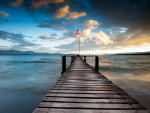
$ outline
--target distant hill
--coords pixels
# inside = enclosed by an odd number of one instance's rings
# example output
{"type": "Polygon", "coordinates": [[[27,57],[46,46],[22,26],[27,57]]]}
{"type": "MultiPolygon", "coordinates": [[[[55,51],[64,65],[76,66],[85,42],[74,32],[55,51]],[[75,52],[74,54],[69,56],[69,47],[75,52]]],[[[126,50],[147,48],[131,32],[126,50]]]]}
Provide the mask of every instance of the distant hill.
{"type": "Polygon", "coordinates": [[[49,53],[43,52],[45,53],[39,52],[29,51],[25,51],[11,50],[0,50],[0,55],[28,55],[41,54],[63,54],[58,52],[56,53],[49,53]]]}
{"type": "Polygon", "coordinates": [[[116,55],[150,55],[150,51],[146,52],[141,52],[129,53],[119,53],[116,55]]]}

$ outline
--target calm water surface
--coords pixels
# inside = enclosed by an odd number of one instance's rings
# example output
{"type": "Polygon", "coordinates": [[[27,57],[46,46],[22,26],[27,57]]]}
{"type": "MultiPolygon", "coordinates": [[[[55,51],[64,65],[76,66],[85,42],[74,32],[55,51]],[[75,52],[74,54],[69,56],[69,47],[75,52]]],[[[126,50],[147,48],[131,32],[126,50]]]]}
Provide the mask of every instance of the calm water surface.
{"type": "MultiPolygon", "coordinates": [[[[123,89],[134,98],[140,102],[143,105],[149,109],[150,109],[150,56],[148,55],[104,55],[106,56],[99,56],[99,71],[114,83],[123,89]]],[[[94,66],[94,58],[89,57],[87,61],[91,66],[94,66]]]]}
{"type": "MultiPolygon", "coordinates": [[[[30,113],[36,108],[43,98],[52,87],[61,75],[61,55],[1,55],[0,58],[0,104],[0,113],[30,113]]],[[[122,88],[146,107],[150,109],[150,59],[148,55],[134,55],[136,56],[128,55],[109,55],[105,56],[100,56],[100,66],[99,71],[108,78],[114,83],[122,88]]],[[[91,57],[86,60],[92,66],[94,66],[94,59],[95,58],[91,57]]],[[[67,66],[70,62],[70,58],[67,58],[67,66]]]]}

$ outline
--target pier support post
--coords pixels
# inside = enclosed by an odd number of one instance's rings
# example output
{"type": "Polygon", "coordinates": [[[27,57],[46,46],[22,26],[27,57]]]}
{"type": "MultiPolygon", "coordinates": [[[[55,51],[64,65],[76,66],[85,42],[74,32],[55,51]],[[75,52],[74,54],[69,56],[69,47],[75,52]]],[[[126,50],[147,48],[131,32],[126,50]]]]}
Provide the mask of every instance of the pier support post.
{"type": "Polygon", "coordinates": [[[63,74],[65,72],[66,68],[66,56],[62,56],[62,70],[61,74],[63,74]]]}
{"type": "Polygon", "coordinates": [[[95,70],[98,71],[99,69],[99,57],[97,56],[95,56],[95,70]]]}
{"type": "Polygon", "coordinates": [[[86,56],[84,56],[84,62],[86,62],[86,56]]]}
{"type": "Polygon", "coordinates": [[[72,64],[74,59],[72,55],[71,57],[71,62],[72,64]]]}

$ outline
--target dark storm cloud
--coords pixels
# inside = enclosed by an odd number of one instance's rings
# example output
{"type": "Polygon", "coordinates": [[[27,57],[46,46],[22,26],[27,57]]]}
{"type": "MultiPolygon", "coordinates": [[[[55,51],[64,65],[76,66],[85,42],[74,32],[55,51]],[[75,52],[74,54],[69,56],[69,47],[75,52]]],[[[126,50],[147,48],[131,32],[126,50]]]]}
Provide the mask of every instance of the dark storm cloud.
{"type": "MultiPolygon", "coordinates": [[[[33,2],[30,0],[24,0],[24,2],[22,5],[22,7],[26,8],[28,13],[30,13],[30,15],[35,15],[44,14],[50,17],[53,17],[57,9],[58,9],[67,5],[70,7],[70,11],[72,12],[76,11],[80,12],[83,11],[87,12],[87,19],[96,18],[102,18],[105,23],[104,26],[111,27],[113,24],[113,26],[126,27],[136,28],[149,29],[148,23],[150,23],[150,12],[149,14],[150,8],[150,1],[148,0],[81,0],[66,0],[57,4],[53,3],[47,3],[47,5],[42,5],[42,6],[37,8],[33,8],[32,5],[33,2]]],[[[16,1],[14,0],[0,0],[1,6],[8,6],[10,3],[16,1]]]]}
{"type": "Polygon", "coordinates": [[[39,45],[25,40],[24,38],[26,37],[22,34],[8,33],[10,32],[2,31],[0,29],[0,39],[6,40],[11,42],[18,45],[15,45],[15,46],[17,49],[27,47],[39,46],[39,45]]]}
{"type": "Polygon", "coordinates": [[[113,26],[124,27],[130,28],[130,30],[139,29],[137,28],[145,30],[150,28],[149,23],[150,25],[150,12],[149,14],[150,8],[150,1],[148,0],[91,0],[91,5],[94,9],[93,11],[97,12],[96,13],[96,15],[103,16],[106,20],[105,26],[109,27],[113,26]]]}
{"type": "MultiPolygon", "coordinates": [[[[149,24],[150,25],[150,1],[148,0],[86,0],[82,1],[78,0],[65,0],[65,2],[57,6],[53,5],[54,4],[49,4],[49,8],[52,8],[52,10],[45,11],[48,9],[44,9],[46,10],[41,13],[46,13],[51,17],[58,8],[63,6],[68,5],[71,9],[73,11],[85,11],[87,14],[87,16],[83,18],[81,22],[81,20],[78,20],[78,23],[81,23],[84,21],[89,19],[93,19],[98,21],[99,23],[103,23],[99,26],[106,28],[106,29],[114,27],[121,27],[128,28],[128,31],[126,32],[132,32],[136,30],[140,29],[143,31],[148,30],[148,32],[150,28],[149,24]]],[[[40,23],[39,22],[39,27],[54,27],[56,28],[62,26],[64,27],[65,25],[58,23],[60,22],[54,21],[53,24],[44,23],[44,21],[40,23]]],[[[75,26],[77,24],[71,23],[75,26]]],[[[64,20],[60,20],[58,21],[62,21],[64,20]]],[[[69,29],[69,26],[65,26],[68,27],[69,29]]]]}

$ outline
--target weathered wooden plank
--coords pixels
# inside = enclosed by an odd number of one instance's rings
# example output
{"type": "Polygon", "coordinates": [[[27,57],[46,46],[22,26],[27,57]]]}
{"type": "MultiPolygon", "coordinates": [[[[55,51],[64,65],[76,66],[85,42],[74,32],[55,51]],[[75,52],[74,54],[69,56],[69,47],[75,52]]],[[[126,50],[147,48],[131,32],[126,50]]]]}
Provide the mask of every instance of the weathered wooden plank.
{"type": "Polygon", "coordinates": [[[116,103],[114,104],[126,104],[131,103],[129,104],[138,103],[136,100],[132,99],[89,99],[85,98],[87,99],[83,98],[66,98],[68,99],[61,97],[46,97],[41,101],[46,102],[61,102],[76,103],[103,103],[107,104],[107,103],[112,104],[116,103]]]}
{"type": "Polygon", "coordinates": [[[106,82],[101,80],[97,81],[86,81],[74,80],[64,80],[62,81],[57,81],[57,83],[63,83],[61,82],[70,83],[98,83],[96,84],[101,83],[106,83],[106,82]]]}
{"type": "Polygon", "coordinates": [[[65,90],[76,90],[89,91],[122,91],[122,89],[118,88],[87,88],[89,87],[85,88],[87,87],[83,88],[66,88],[60,87],[58,88],[54,87],[51,89],[55,90],[53,89],[58,90],[58,89],[65,90]]]}
{"type": "Polygon", "coordinates": [[[113,86],[118,87],[116,85],[112,84],[55,84],[54,87],[64,86],[65,88],[65,86],[68,87],[80,86],[78,87],[83,86],[81,87],[86,86],[84,87],[88,86],[86,87],[93,86],[99,86],[97,87],[102,86],[113,86]]]}
{"type": "Polygon", "coordinates": [[[57,93],[76,93],[85,94],[83,93],[88,94],[112,94],[110,95],[115,94],[128,94],[126,92],[122,91],[84,91],[70,90],[50,90],[49,93],[54,93],[52,92],[57,93]]]}
{"type": "Polygon", "coordinates": [[[99,87],[104,88],[119,88],[117,86],[113,85],[109,86],[111,85],[104,84],[106,85],[96,85],[98,86],[92,85],[87,85],[89,86],[85,85],[55,85],[52,87],[68,87],[66,88],[71,87],[73,88],[74,87],[80,88],[85,87],[97,88],[101,88],[99,87]]]}
{"type": "Polygon", "coordinates": [[[115,95],[101,94],[67,94],[53,93],[49,93],[45,96],[48,97],[55,97],[53,96],[58,97],[65,97],[70,98],[68,97],[75,98],[90,98],[105,99],[120,99],[124,98],[128,99],[129,98],[133,98],[131,96],[127,95],[115,95]]]}
{"type": "Polygon", "coordinates": [[[33,113],[150,113],[150,112],[149,112],[146,110],[93,110],[91,109],[92,110],[87,109],[89,110],[85,109],[61,109],[47,108],[36,108],[33,113]]]}
{"type": "Polygon", "coordinates": [[[114,84],[112,82],[108,82],[107,84],[107,82],[101,83],[97,82],[99,83],[87,83],[89,82],[85,83],[79,82],[81,83],[77,82],[67,82],[69,83],[65,82],[65,80],[61,82],[56,82],[56,84],[65,84],[63,85],[68,84],[76,84],[80,85],[78,84],[85,85],[89,85],[87,84],[91,85],[95,85],[108,84],[106,85],[114,84]]]}
{"type": "Polygon", "coordinates": [[[137,109],[141,110],[145,109],[144,107],[138,104],[131,104],[133,105],[125,104],[107,104],[101,103],[103,104],[97,103],[85,103],[87,104],[81,103],[77,103],[79,104],[73,103],[61,103],[57,102],[53,103],[49,102],[42,102],[39,104],[39,108],[50,108],[48,107],[55,108],[70,108],[74,109],[72,108],[83,109],[97,109],[102,110],[100,109],[105,110],[103,109],[110,110],[115,110],[113,109],[122,110],[128,110],[137,109]]]}

